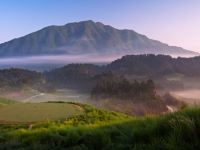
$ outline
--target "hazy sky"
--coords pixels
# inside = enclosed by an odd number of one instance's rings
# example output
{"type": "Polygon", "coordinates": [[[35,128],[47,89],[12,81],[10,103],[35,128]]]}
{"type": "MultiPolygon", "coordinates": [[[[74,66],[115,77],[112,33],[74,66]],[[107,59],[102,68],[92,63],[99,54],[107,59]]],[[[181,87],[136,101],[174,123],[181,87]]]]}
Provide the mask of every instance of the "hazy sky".
{"type": "Polygon", "coordinates": [[[171,45],[181,46],[188,49],[200,52],[200,0],[0,0],[0,43],[7,41],[11,39],[25,35],[49,25],[62,25],[70,22],[86,20],[90,20],[99,21],[105,24],[108,24],[121,29],[127,28],[146,35],[151,38],[165,42],[171,45]]]}

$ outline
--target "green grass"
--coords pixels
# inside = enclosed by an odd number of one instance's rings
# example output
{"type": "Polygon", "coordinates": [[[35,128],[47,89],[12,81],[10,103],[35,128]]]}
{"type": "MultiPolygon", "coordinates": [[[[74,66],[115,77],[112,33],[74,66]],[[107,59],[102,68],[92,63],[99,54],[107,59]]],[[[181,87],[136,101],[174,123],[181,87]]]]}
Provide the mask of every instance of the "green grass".
{"type": "Polygon", "coordinates": [[[17,103],[15,104],[5,105],[0,108],[0,123],[8,123],[6,124],[13,123],[23,123],[38,122],[50,120],[61,120],[76,114],[79,114],[83,112],[83,110],[81,107],[74,104],[60,103],[17,103]]]}
{"type": "Polygon", "coordinates": [[[17,103],[14,101],[6,98],[0,97],[0,105],[9,104],[17,103]]]}
{"type": "Polygon", "coordinates": [[[64,121],[58,122],[49,122],[37,124],[34,124],[31,129],[26,125],[0,125],[0,149],[7,149],[24,150],[28,149],[33,150],[47,150],[51,149],[56,150],[118,150],[193,150],[200,149],[200,108],[185,109],[175,113],[158,116],[136,117],[132,117],[117,113],[96,109],[90,106],[78,104],[85,110],[85,113],[68,118],[64,121]]]}

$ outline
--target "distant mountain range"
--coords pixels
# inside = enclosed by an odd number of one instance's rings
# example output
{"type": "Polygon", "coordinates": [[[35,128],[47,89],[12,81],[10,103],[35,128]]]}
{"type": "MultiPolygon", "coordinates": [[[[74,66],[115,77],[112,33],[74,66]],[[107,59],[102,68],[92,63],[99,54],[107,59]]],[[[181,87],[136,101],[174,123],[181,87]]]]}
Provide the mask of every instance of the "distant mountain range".
{"type": "Polygon", "coordinates": [[[119,54],[123,55],[128,54],[166,54],[182,56],[184,55],[191,56],[198,55],[200,54],[192,51],[186,50],[182,48],[168,45],[155,40],[150,39],[143,35],[139,34],[134,31],[130,30],[119,30],[108,25],[105,25],[99,22],[94,22],[89,20],[80,22],[70,23],[63,26],[50,26],[42,29],[38,31],[22,37],[0,44],[0,57],[24,56],[39,55],[55,55],[72,54],[76,55],[83,54],[89,54],[93,53],[98,54],[119,54]]]}

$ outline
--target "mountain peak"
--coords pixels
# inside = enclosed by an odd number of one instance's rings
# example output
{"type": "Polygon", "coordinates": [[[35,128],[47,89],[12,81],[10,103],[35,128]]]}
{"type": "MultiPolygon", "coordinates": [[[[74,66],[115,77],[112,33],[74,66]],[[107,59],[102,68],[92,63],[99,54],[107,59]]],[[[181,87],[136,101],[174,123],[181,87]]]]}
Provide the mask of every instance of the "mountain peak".
{"type": "Polygon", "coordinates": [[[69,25],[78,24],[93,24],[97,23],[92,20],[83,20],[85,21],[73,22],[65,24],[65,26],[69,25]]]}
{"type": "Polygon", "coordinates": [[[43,55],[68,54],[89,54],[93,53],[102,54],[119,54],[123,55],[130,54],[145,54],[149,53],[158,54],[172,54],[181,56],[182,55],[198,55],[198,53],[182,49],[182,48],[170,46],[167,45],[158,41],[152,40],[143,35],[137,33],[131,30],[119,30],[108,25],[104,25],[103,23],[99,22],[95,22],[91,20],[69,23],[63,26],[50,26],[43,29],[20,38],[9,41],[0,45],[0,57],[18,56],[43,55]]]}

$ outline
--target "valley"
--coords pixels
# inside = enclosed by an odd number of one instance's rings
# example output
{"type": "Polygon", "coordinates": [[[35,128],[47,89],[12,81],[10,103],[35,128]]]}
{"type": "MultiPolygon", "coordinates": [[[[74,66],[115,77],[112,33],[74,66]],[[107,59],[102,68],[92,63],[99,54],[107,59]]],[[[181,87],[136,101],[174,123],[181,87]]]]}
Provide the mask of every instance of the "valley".
{"type": "Polygon", "coordinates": [[[110,63],[102,65],[92,64],[70,64],[46,71],[36,71],[18,68],[0,69],[0,149],[5,150],[14,149],[18,150],[22,149],[33,150],[40,149],[44,150],[51,149],[81,149],[91,150],[95,149],[99,150],[106,149],[153,149],[176,149],[180,148],[185,149],[195,149],[199,147],[199,118],[200,114],[198,96],[199,98],[199,71],[200,57],[186,58],[173,58],[169,56],[148,54],[149,55],[130,55],[124,56],[110,63]],[[188,69],[185,69],[186,65],[188,69]]]}
{"type": "Polygon", "coordinates": [[[200,1],[178,0],[98,0],[0,0],[0,16],[1,20],[0,27],[0,150],[200,150],[200,27],[200,1]]]}
{"type": "Polygon", "coordinates": [[[198,82],[200,81],[198,75],[200,74],[198,70],[200,62],[200,57],[186,58],[173,58],[169,56],[148,54],[149,55],[130,55],[124,56],[112,62],[105,65],[87,64],[69,64],[62,67],[42,72],[33,71],[25,69],[6,69],[0,70],[0,78],[1,82],[0,87],[1,94],[0,96],[20,102],[25,103],[56,102],[62,101],[65,102],[74,102],[90,104],[104,109],[116,111],[132,115],[160,114],[171,111],[171,109],[176,110],[184,105],[190,105],[195,102],[198,103],[195,99],[194,95],[199,96],[189,89],[199,88],[198,82]],[[187,71],[184,69],[186,63],[190,66],[187,71]],[[188,97],[187,93],[190,92],[193,97],[188,97]],[[120,109],[123,105],[124,109],[120,109]],[[169,92],[172,95],[168,95],[169,92]]]}

